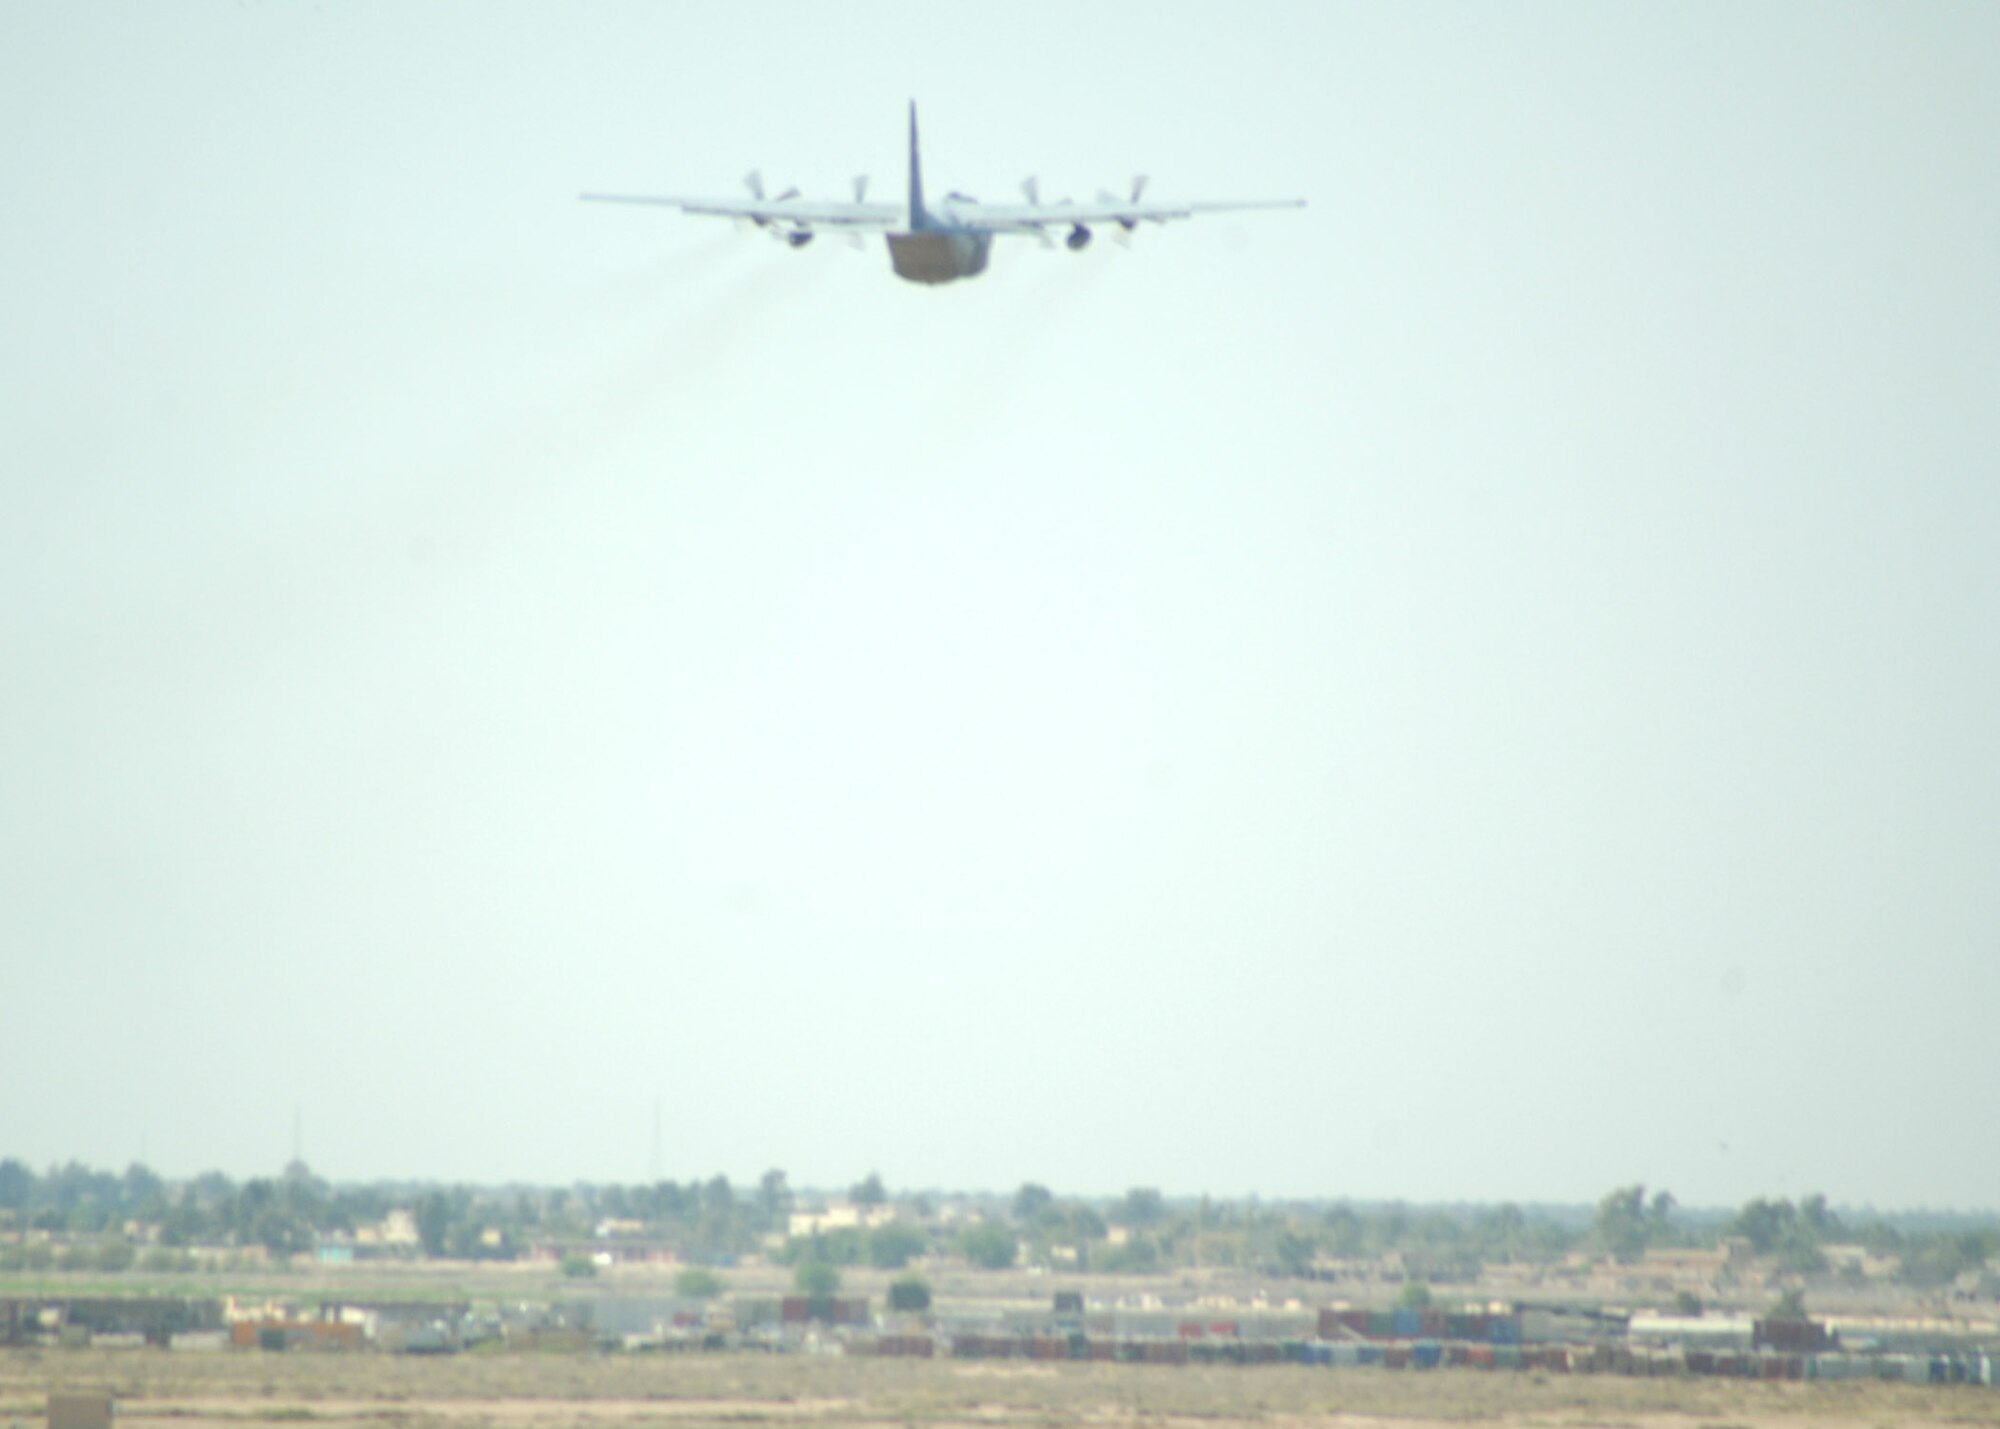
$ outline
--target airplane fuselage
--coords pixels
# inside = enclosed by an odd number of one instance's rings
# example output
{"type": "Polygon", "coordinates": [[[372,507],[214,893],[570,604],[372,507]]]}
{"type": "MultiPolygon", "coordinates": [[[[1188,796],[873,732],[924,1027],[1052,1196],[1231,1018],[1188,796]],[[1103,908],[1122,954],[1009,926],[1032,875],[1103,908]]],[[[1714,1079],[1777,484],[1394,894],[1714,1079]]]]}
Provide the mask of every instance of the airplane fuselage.
{"type": "Polygon", "coordinates": [[[986,269],[993,236],[991,232],[940,227],[927,227],[916,231],[888,233],[886,237],[895,275],[913,282],[934,285],[978,275],[986,269]]]}

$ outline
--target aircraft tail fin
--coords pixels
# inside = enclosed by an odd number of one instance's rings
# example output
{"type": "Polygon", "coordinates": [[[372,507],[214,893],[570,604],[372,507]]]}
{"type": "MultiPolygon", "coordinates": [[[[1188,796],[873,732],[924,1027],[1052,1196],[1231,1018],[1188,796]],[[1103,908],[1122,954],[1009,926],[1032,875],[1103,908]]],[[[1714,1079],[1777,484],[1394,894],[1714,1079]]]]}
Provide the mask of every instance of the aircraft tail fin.
{"type": "Polygon", "coordinates": [[[909,187],[909,224],[912,232],[928,227],[928,216],[923,206],[921,171],[916,105],[912,98],[909,110],[909,146],[910,158],[909,187]]]}

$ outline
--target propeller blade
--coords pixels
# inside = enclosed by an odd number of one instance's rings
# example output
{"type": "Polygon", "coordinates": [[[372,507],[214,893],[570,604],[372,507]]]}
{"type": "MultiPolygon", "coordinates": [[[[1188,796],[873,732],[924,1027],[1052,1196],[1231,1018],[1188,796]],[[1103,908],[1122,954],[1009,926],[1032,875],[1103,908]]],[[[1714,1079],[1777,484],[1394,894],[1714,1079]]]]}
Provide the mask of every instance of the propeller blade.
{"type": "Polygon", "coordinates": [[[1024,179],[1021,184],[1021,190],[1028,201],[1032,205],[1040,206],[1038,178],[1031,176],[1024,179]]]}
{"type": "Polygon", "coordinates": [[[773,202],[781,202],[797,198],[801,195],[799,190],[796,186],[789,187],[783,192],[775,196],[773,202]]]}
{"type": "Polygon", "coordinates": [[[754,169],[744,176],[743,182],[753,198],[761,202],[765,196],[764,187],[760,171],[754,169]]]}
{"type": "Polygon", "coordinates": [[[1133,176],[1131,191],[1131,202],[1136,205],[1141,201],[1142,196],[1149,181],[1149,176],[1144,174],[1133,176]]]}
{"type": "Polygon", "coordinates": [[[858,175],[853,180],[853,190],[856,204],[864,203],[870,176],[864,175],[858,175]]]}

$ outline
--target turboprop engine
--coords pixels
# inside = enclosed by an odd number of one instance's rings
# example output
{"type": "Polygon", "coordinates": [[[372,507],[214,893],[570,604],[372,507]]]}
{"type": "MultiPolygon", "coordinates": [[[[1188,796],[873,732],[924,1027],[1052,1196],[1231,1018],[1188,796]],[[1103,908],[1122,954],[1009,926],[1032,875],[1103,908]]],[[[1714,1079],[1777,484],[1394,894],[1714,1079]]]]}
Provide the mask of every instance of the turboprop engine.
{"type": "Polygon", "coordinates": [[[1087,247],[1092,238],[1092,233],[1087,227],[1077,223],[1066,237],[1065,241],[1068,248],[1073,251],[1081,251],[1087,247]]]}

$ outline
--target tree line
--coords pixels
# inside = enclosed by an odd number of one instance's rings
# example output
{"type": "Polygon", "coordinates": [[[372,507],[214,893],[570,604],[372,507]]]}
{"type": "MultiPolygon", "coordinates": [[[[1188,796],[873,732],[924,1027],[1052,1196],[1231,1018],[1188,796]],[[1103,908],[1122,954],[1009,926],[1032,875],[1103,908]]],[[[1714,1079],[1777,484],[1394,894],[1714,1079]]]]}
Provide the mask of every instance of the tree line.
{"type": "Polygon", "coordinates": [[[0,1161],[0,1230],[15,1232],[0,1248],[0,1269],[182,1269],[192,1246],[256,1246],[285,1257],[381,1224],[394,1210],[409,1212],[416,1243],[382,1251],[434,1258],[511,1260],[538,1244],[574,1247],[599,1240],[607,1227],[670,1250],[692,1265],[724,1266],[781,1238],[772,1258],[792,1266],[901,1268],[940,1252],[997,1270],[1020,1262],[1126,1274],[1221,1266],[1306,1278],[1337,1264],[1396,1256],[1412,1282],[1469,1282],[1488,1264],[1550,1265],[1577,1255],[1631,1262],[1661,1248],[1713,1248],[1733,1236],[1789,1273],[1829,1274],[1827,1246],[1852,1245],[1899,1261],[1904,1283],[1934,1288],[2000,1257],[2000,1217],[1924,1214],[1841,1216],[1820,1193],[1797,1200],[1754,1198],[1732,1213],[1684,1210],[1669,1191],[1629,1184],[1606,1193],[1594,1207],[1454,1206],[1170,1198],[1143,1186],[1115,1198],[1065,1196],[1029,1181],[1008,1196],[954,1198],[959,1216],[948,1221],[924,1194],[893,1195],[876,1173],[847,1188],[845,1199],[865,1208],[892,1204],[898,1215],[880,1225],[789,1237],[790,1214],[803,1203],[781,1169],[768,1170],[753,1186],[736,1186],[728,1177],[550,1188],[331,1184],[296,1160],[277,1176],[236,1181],[216,1171],[174,1184],[136,1162],[118,1174],[72,1162],[40,1172],[11,1157],[0,1161]]]}

